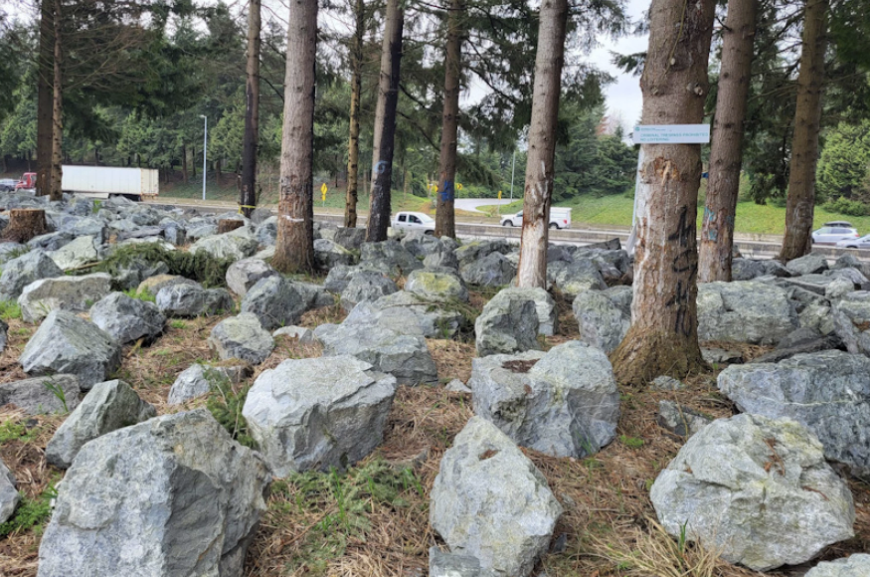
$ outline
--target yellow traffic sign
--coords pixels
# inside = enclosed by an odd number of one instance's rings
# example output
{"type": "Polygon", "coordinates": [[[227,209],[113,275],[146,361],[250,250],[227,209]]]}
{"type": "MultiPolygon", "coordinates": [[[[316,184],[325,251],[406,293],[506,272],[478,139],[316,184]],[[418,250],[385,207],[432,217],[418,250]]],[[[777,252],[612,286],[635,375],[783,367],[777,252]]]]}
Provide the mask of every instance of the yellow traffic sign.
{"type": "Polygon", "coordinates": [[[327,191],[327,187],[326,183],[323,183],[320,189],[322,193],[323,194],[325,195],[327,191]]]}
{"type": "Polygon", "coordinates": [[[500,200],[502,197],[502,192],[500,189],[498,192],[498,199],[500,200]]]}
{"type": "Polygon", "coordinates": [[[461,183],[457,183],[456,185],[456,189],[458,190],[462,190],[463,189],[463,185],[461,183]]]}

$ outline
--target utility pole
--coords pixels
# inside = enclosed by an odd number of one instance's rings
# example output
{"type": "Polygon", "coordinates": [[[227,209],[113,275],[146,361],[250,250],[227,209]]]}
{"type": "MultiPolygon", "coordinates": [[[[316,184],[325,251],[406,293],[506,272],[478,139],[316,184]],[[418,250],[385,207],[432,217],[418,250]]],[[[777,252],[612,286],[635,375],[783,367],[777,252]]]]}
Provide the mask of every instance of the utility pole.
{"type": "Polygon", "coordinates": [[[514,183],[515,167],[515,163],[516,151],[513,152],[512,169],[511,185],[510,192],[510,200],[512,203],[513,199],[513,187],[514,183]]]}

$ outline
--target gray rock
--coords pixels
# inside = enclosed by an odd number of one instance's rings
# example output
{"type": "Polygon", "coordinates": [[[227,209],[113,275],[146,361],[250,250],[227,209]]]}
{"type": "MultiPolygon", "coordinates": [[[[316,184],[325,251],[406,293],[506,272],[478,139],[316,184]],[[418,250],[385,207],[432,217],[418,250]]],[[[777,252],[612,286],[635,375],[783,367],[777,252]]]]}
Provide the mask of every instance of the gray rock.
{"type": "Polygon", "coordinates": [[[433,546],[429,550],[429,577],[481,577],[480,562],[477,558],[465,555],[459,555],[441,551],[438,547],[433,546]]]}
{"type": "Polygon", "coordinates": [[[63,422],[47,445],[45,451],[46,461],[62,469],[68,468],[84,444],[103,435],[121,428],[136,424],[157,416],[155,408],[141,399],[126,382],[115,380],[96,384],[82,401],[63,422]]]}
{"type": "Polygon", "coordinates": [[[365,228],[351,228],[339,227],[335,232],[332,241],[348,250],[360,251],[363,243],[365,240],[366,232],[365,228]]]}
{"type": "Polygon", "coordinates": [[[808,572],[805,577],[867,577],[870,573],[870,555],[866,554],[854,554],[846,558],[838,559],[831,562],[821,562],[808,572]]]}
{"type": "Polygon", "coordinates": [[[376,324],[401,334],[445,339],[454,337],[460,330],[470,331],[470,324],[460,311],[446,304],[437,306],[406,291],[399,291],[372,301],[365,301],[355,306],[343,323],[343,325],[371,326],[376,324]]]}
{"type": "Polygon", "coordinates": [[[794,275],[805,275],[821,273],[828,269],[828,264],[826,258],[822,255],[812,253],[790,261],[785,265],[787,270],[794,275]]]}
{"type": "Polygon", "coordinates": [[[79,277],[71,276],[63,276],[55,278],[40,279],[26,286],[18,298],[23,320],[32,323],[37,323],[47,316],[52,310],[58,309],[75,312],[85,312],[95,303],[111,292],[111,276],[106,273],[96,273],[79,277]]]}
{"type": "Polygon", "coordinates": [[[60,374],[56,374],[49,376],[42,376],[0,385],[0,406],[12,404],[30,414],[64,413],[72,410],[79,404],[80,390],[80,383],[76,375],[60,374]]]}
{"type": "Polygon", "coordinates": [[[734,258],[732,262],[732,281],[745,281],[764,276],[784,277],[788,277],[792,275],[780,262],[773,260],[753,260],[741,258],[734,258]]]}
{"type": "Polygon", "coordinates": [[[56,263],[58,267],[65,271],[77,268],[90,263],[96,262],[100,260],[100,255],[97,246],[98,240],[91,236],[81,236],[66,244],[57,250],[49,252],[48,256],[56,263]]]}
{"type": "Polygon", "coordinates": [[[323,285],[312,283],[297,281],[293,284],[308,300],[308,310],[331,306],[335,305],[335,297],[327,291],[323,285]]]}
{"type": "Polygon", "coordinates": [[[801,327],[790,333],[781,339],[775,348],[778,349],[787,349],[806,342],[817,340],[822,337],[821,333],[816,329],[809,327],[801,327]]]}
{"type": "Polygon", "coordinates": [[[423,264],[425,268],[447,268],[458,271],[459,267],[459,262],[454,251],[442,248],[442,250],[428,254],[424,257],[423,264]]]}
{"type": "Polygon", "coordinates": [[[312,308],[312,295],[295,283],[279,275],[273,275],[262,279],[249,289],[242,300],[240,310],[244,313],[250,313],[256,315],[265,330],[272,330],[284,326],[298,323],[304,313],[312,308]]]}
{"type": "Polygon", "coordinates": [[[0,241],[0,265],[24,254],[30,250],[28,247],[19,243],[0,241]]]}
{"type": "Polygon", "coordinates": [[[323,285],[326,290],[336,293],[341,293],[346,287],[353,275],[362,270],[360,267],[342,264],[338,264],[330,268],[323,285]]]}
{"type": "Polygon", "coordinates": [[[194,225],[187,229],[186,234],[188,240],[195,241],[211,237],[217,234],[217,228],[216,224],[210,223],[203,223],[201,224],[194,225]]]}
{"type": "Polygon", "coordinates": [[[862,355],[854,355],[839,351],[825,351],[817,353],[798,355],[776,364],[760,363],[729,367],[718,376],[718,386],[742,411],[774,418],[789,417],[806,426],[823,444],[826,458],[848,464],[855,475],[870,478],[870,359],[862,355]]]}
{"type": "Polygon", "coordinates": [[[17,490],[17,482],[14,476],[2,460],[0,460],[0,524],[4,523],[12,517],[20,501],[21,497],[17,490]]]}
{"type": "Polygon", "coordinates": [[[63,272],[47,254],[40,250],[32,250],[20,256],[5,263],[2,268],[2,274],[0,274],[0,300],[16,300],[25,287],[35,281],[46,278],[51,278],[63,276],[63,272]]]}
{"type": "Polygon", "coordinates": [[[576,258],[570,262],[555,262],[548,265],[547,274],[549,281],[567,296],[573,297],[584,291],[593,290],[605,290],[607,286],[595,262],[589,258],[576,258]]]}
{"type": "MultiPolygon", "coordinates": [[[[37,249],[49,252],[58,250],[67,244],[71,242],[74,238],[73,234],[67,231],[57,231],[37,236],[26,243],[32,249],[37,249]]],[[[46,214],[47,218],[51,215],[47,212],[46,214]]]]}
{"type": "Polygon", "coordinates": [[[500,291],[486,304],[475,322],[476,348],[479,356],[526,351],[540,348],[537,339],[539,324],[536,301],[522,289],[508,288],[500,291]]]}
{"type": "Polygon", "coordinates": [[[262,363],[271,353],[274,348],[274,339],[262,326],[256,315],[248,312],[243,312],[236,316],[228,318],[217,324],[212,330],[208,340],[209,346],[217,352],[221,359],[225,360],[234,358],[246,361],[254,365],[262,363]]]}
{"type": "Polygon", "coordinates": [[[454,251],[459,263],[460,267],[479,261],[491,254],[497,252],[504,255],[512,251],[512,247],[505,240],[499,239],[497,240],[475,240],[465,243],[454,251]]]}
{"type": "Polygon", "coordinates": [[[420,269],[409,274],[404,285],[404,290],[431,302],[445,302],[453,300],[468,302],[469,297],[468,292],[462,280],[457,274],[426,269],[420,269]]]}
{"type": "Polygon", "coordinates": [[[423,268],[423,263],[397,241],[393,240],[381,241],[383,242],[366,243],[362,244],[360,262],[373,265],[382,270],[389,271],[390,276],[407,275],[415,269],[423,268]]]}
{"type": "Polygon", "coordinates": [[[517,270],[515,264],[502,254],[498,252],[492,252],[479,260],[475,260],[460,267],[460,275],[464,282],[470,285],[497,287],[506,286],[510,284],[516,275],[517,270]]]}
{"type": "Polygon", "coordinates": [[[609,298],[606,293],[598,290],[585,290],[578,293],[574,298],[572,309],[579,326],[580,340],[598,348],[609,354],[622,342],[631,324],[631,317],[619,305],[609,298]]]}
{"type": "Polygon", "coordinates": [[[243,233],[233,234],[245,229],[237,229],[229,233],[205,237],[198,240],[190,247],[189,252],[195,254],[200,251],[207,253],[214,257],[228,259],[233,261],[240,260],[253,255],[259,246],[257,240],[243,233]]]}
{"type": "Polygon", "coordinates": [[[472,390],[464,383],[458,379],[453,379],[445,386],[445,390],[452,392],[463,393],[471,394],[472,390]]]}
{"type": "Polygon", "coordinates": [[[697,304],[698,308],[698,336],[700,341],[714,341],[737,342],[756,344],[774,344],[798,327],[797,316],[784,289],[764,282],[756,281],[726,282],[703,283],[698,286],[697,304]]]}
{"type": "Polygon", "coordinates": [[[830,287],[840,284],[842,288],[842,279],[824,274],[809,274],[807,275],[789,278],[779,279],[776,283],[784,287],[796,287],[823,297],[825,296],[830,287]]]}
{"type": "Polygon", "coordinates": [[[754,359],[752,363],[776,363],[793,357],[797,355],[837,349],[845,349],[843,342],[837,335],[828,335],[809,341],[802,341],[789,347],[779,347],[773,351],[760,356],[754,359]]]}
{"type": "Polygon", "coordinates": [[[831,307],[825,304],[817,303],[811,303],[799,309],[799,326],[804,327],[811,328],[818,331],[823,335],[829,335],[835,332],[835,324],[832,313],[831,307]]]}
{"type": "Polygon", "coordinates": [[[718,348],[719,347],[701,347],[702,358],[706,363],[717,366],[723,364],[727,364],[742,363],[744,360],[742,353],[738,350],[718,348]]]}
{"type": "Polygon", "coordinates": [[[712,422],[713,418],[702,414],[689,408],[667,400],[660,400],[656,422],[665,429],[679,436],[686,437],[693,435],[712,422]]]}
{"type": "Polygon", "coordinates": [[[121,364],[121,345],[107,333],[94,324],[79,317],[68,311],[54,310],[46,318],[26,345],[19,361],[25,372],[33,376],[51,375],[61,373],[75,374],[79,379],[82,390],[89,390],[93,384],[107,380],[110,376],[121,364]]]}
{"type": "Polygon", "coordinates": [[[193,317],[201,315],[221,314],[233,310],[235,306],[231,296],[225,289],[205,289],[198,283],[191,281],[187,282],[174,282],[163,285],[155,294],[155,302],[160,311],[168,317],[193,317]]]}
{"type": "Polygon", "coordinates": [[[320,325],[314,332],[314,338],[324,346],[324,356],[350,355],[372,365],[374,370],[394,376],[400,384],[412,386],[438,383],[437,369],[426,344],[425,337],[403,334],[379,324],[370,326],[354,323],[341,325],[320,325]]]}
{"type": "Polygon", "coordinates": [[[216,387],[224,389],[233,384],[238,384],[252,373],[252,368],[245,363],[234,365],[220,365],[212,366],[207,364],[195,363],[183,371],[178,375],[169,392],[167,403],[171,405],[180,404],[189,400],[206,394],[216,387]]]}
{"type": "Polygon", "coordinates": [[[825,275],[835,279],[845,280],[853,284],[853,288],[862,288],[869,282],[868,279],[859,268],[847,267],[843,267],[832,270],[825,271],[825,275]]]}
{"type": "Polygon", "coordinates": [[[535,302],[536,313],[539,321],[538,334],[548,336],[554,336],[558,323],[555,300],[544,288],[537,287],[535,288],[512,288],[513,291],[520,291],[535,302]]]}
{"type": "Polygon", "coordinates": [[[835,334],[841,338],[848,351],[854,354],[861,354],[870,356],[870,297],[870,292],[862,291],[852,293],[845,298],[833,304],[831,310],[835,334]]]}
{"type": "Polygon", "coordinates": [[[8,340],[8,324],[0,318],[0,354],[2,354],[6,347],[8,340]]]}
{"type": "Polygon", "coordinates": [[[133,575],[139,577],[202,576],[241,577],[246,551],[266,506],[265,498],[272,475],[260,455],[234,442],[206,409],[159,417],[106,434],[84,445],[59,487],[55,510],[40,544],[38,577],[64,577],[75,574],[102,577],[133,575]]]}
{"type": "Polygon", "coordinates": [[[679,380],[669,376],[663,375],[656,378],[650,382],[650,386],[653,390],[662,391],[676,391],[685,389],[685,385],[679,380]]]}
{"type": "Polygon", "coordinates": [[[333,467],[343,469],[365,457],[382,442],[384,429],[395,392],[395,378],[374,372],[371,365],[350,356],[338,356],[312,359],[286,360],[275,368],[263,372],[248,392],[243,411],[252,435],[277,476],[284,477],[291,473],[313,469],[326,471],[333,467]]]}
{"type": "Polygon", "coordinates": [[[123,293],[115,292],[105,297],[92,306],[90,310],[90,318],[92,322],[116,340],[122,344],[130,343],[142,339],[149,344],[163,332],[166,319],[157,306],[153,303],[130,297],[123,293]]]}
{"type": "Polygon", "coordinates": [[[357,259],[356,255],[352,252],[331,240],[325,239],[314,240],[315,261],[318,267],[325,269],[330,269],[337,265],[351,265],[355,263],[357,259]]]}
{"type": "Polygon", "coordinates": [[[239,296],[244,297],[248,291],[261,279],[271,276],[278,275],[278,272],[263,260],[255,258],[249,258],[235,261],[228,269],[226,275],[226,282],[229,289],[239,296]]]}
{"type": "Polygon", "coordinates": [[[558,457],[584,457],[595,453],[614,439],[619,415],[619,395],[610,362],[602,351],[579,341],[570,341],[552,348],[548,353],[532,351],[517,355],[496,355],[472,359],[472,375],[468,384],[472,390],[475,413],[492,422],[518,444],[558,457]]]}
{"type": "Polygon", "coordinates": [[[837,270],[843,268],[854,268],[859,269],[863,266],[861,262],[854,254],[848,253],[844,253],[837,258],[834,265],[830,268],[833,270],[837,270]]]}
{"type": "Polygon", "coordinates": [[[282,327],[273,332],[273,337],[284,336],[297,339],[303,344],[310,343],[314,341],[312,329],[293,325],[290,326],[282,327]]]}
{"type": "Polygon", "coordinates": [[[472,417],[455,439],[452,447],[445,452],[430,495],[430,522],[433,528],[444,540],[453,554],[477,558],[484,575],[501,575],[519,577],[530,575],[538,558],[545,553],[562,508],[551,492],[544,477],[510,439],[482,417],[472,417]]]}
{"type": "Polygon", "coordinates": [[[341,305],[344,310],[349,312],[359,303],[367,300],[372,301],[376,300],[383,296],[395,293],[398,289],[393,281],[382,274],[376,272],[363,271],[354,274],[341,294],[341,305]]]}
{"type": "Polygon", "coordinates": [[[825,462],[821,444],[805,427],[789,419],[775,420],[756,415],[743,414],[727,419],[716,420],[691,437],[666,469],[661,472],[652,487],[650,496],[660,522],[670,535],[679,536],[683,530],[690,541],[699,540],[720,551],[722,558],[731,563],[738,563],[757,571],[773,569],[785,564],[799,564],[815,557],[828,545],[852,537],[855,511],[848,485],[825,462]]]}
{"type": "Polygon", "coordinates": [[[177,247],[182,246],[187,243],[187,239],[186,228],[173,222],[163,227],[163,235],[167,242],[177,247]]]}

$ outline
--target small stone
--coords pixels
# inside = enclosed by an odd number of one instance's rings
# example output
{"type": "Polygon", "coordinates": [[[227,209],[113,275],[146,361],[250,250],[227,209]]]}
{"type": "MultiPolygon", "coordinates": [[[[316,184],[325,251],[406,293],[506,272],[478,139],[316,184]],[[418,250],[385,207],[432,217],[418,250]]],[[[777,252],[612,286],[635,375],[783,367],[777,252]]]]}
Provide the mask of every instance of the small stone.
{"type": "Polygon", "coordinates": [[[441,551],[438,547],[433,546],[429,550],[429,577],[481,577],[480,561],[473,556],[459,555],[441,551]]]}
{"type": "Polygon", "coordinates": [[[650,385],[653,390],[662,391],[675,391],[682,390],[686,387],[681,381],[670,376],[662,375],[651,381],[650,385]]]}
{"type": "Polygon", "coordinates": [[[0,407],[10,404],[22,409],[28,414],[64,413],[72,410],[79,404],[80,390],[80,383],[76,375],[60,374],[56,374],[49,376],[43,376],[0,385],[0,407]]]}
{"type": "Polygon", "coordinates": [[[671,432],[683,437],[688,437],[694,434],[714,420],[712,418],[697,412],[689,408],[667,400],[663,400],[659,402],[659,409],[657,417],[657,423],[662,427],[671,432]]]}
{"type": "Polygon", "coordinates": [[[264,261],[256,258],[247,258],[235,262],[227,269],[226,278],[227,285],[231,291],[242,297],[261,279],[278,274],[278,272],[264,261]]]}
{"type": "Polygon", "coordinates": [[[870,576],[870,555],[858,553],[848,557],[829,562],[821,562],[808,572],[805,577],[866,577],[870,576]]]}
{"type": "Polygon", "coordinates": [[[472,393],[472,389],[467,386],[461,380],[457,379],[453,379],[444,387],[448,391],[460,393],[472,393]]]}
{"type": "Polygon", "coordinates": [[[0,460],[0,524],[4,523],[12,517],[20,501],[21,497],[17,490],[17,482],[14,476],[2,460],[0,460]]]}
{"type": "Polygon", "coordinates": [[[212,330],[208,342],[211,348],[217,351],[221,359],[227,360],[233,358],[240,359],[255,365],[262,363],[271,353],[274,348],[274,339],[262,326],[256,315],[247,312],[243,312],[236,316],[227,318],[216,325],[212,330]]]}
{"type": "Polygon", "coordinates": [[[715,347],[710,348],[706,347],[701,347],[702,358],[706,363],[718,365],[725,364],[733,364],[742,363],[744,359],[742,354],[740,351],[715,347]]]}
{"type": "Polygon", "coordinates": [[[301,345],[314,342],[313,335],[313,331],[308,328],[297,326],[289,326],[285,327],[281,327],[273,332],[273,337],[284,336],[297,339],[301,345]]]}

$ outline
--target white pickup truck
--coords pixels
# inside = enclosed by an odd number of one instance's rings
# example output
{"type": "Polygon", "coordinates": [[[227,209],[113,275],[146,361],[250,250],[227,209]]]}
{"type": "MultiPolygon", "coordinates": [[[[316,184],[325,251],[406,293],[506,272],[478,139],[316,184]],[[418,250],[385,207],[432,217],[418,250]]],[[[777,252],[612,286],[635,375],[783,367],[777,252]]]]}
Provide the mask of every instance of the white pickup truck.
{"type": "Polygon", "coordinates": [[[412,230],[419,230],[424,232],[424,234],[430,235],[434,234],[435,228],[435,220],[425,213],[419,212],[413,212],[403,211],[396,214],[392,223],[392,227],[397,229],[412,230]]]}
{"type": "MultiPolygon", "coordinates": [[[[571,208],[550,207],[550,218],[549,229],[561,229],[570,228],[571,222],[571,208]]],[[[515,214],[506,216],[501,219],[501,226],[521,227],[523,222],[523,213],[521,211],[515,214]]]]}

